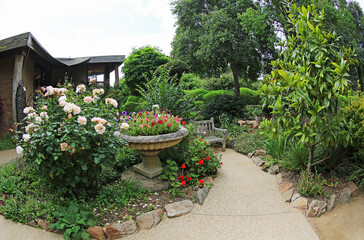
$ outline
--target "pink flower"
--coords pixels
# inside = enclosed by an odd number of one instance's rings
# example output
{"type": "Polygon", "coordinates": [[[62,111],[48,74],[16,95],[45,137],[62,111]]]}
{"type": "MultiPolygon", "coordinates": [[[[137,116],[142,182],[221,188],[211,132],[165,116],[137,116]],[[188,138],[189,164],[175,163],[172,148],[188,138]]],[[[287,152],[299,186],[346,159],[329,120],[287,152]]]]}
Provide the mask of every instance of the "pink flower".
{"type": "Polygon", "coordinates": [[[76,88],[76,93],[82,92],[86,91],[86,88],[84,84],[80,84],[82,85],[78,85],[76,88]]]}
{"type": "Polygon", "coordinates": [[[62,151],[67,151],[68,147],[68,144],[66,143],[62,143],[60,144],[61,150],[62,151]]]}
{"type": "Polygon", "coordinates": [[[144,127],[143,123],[141,126],[140,124],[140,128],[143,128],[144,127]]]}
{"type": "Polygon", "coordinates": [[[43,105],[42,108],[42,110],[47,110],[47,106],[45,105],[43,105]]]}
{"type": "Polygon", "coordinates": [[[86,103],[91,103],[92,101],[92,97],[91,96],[87,96],[83,98],[83,101],[86,103]]]}
{"type": "Polygon", "coordinates": [[[80,113],[81,112],[81,108],[75,105],[73,105],[73,113],[76,115],[80,113]]]}
{"type": "Polygon", "coordinates": [[[172,126],[171,125],[171,123],[168,123],[168,127],[172,126]]]}
{"type": "Polygon", "coordinates": [[[62,101],[58,103],[60,104],[59,105],[63,107],[64,106],[66,105],[66,101],[62,101]]]}
{"type": "Polygon", "coordinates": [[[101,124],[98,124],[94,127],[97,134],[103,134],[105,132],[106,128],[101,124]]]}
{"type": "Polygon", "coordinates": [[[87,123],[87,119],[85,117],[81,116],[80,115],[77,119],[77,122],[81,125],[85,125],[87,123]]]}

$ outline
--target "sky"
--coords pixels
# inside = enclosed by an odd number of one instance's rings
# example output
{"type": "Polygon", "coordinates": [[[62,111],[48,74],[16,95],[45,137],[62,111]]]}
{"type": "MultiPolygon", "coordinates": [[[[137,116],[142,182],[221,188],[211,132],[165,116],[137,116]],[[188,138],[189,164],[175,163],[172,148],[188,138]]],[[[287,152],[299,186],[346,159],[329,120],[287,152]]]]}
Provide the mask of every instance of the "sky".
{"type": "Polygon", "coordinates": [[[56,1],[46,0],[0,0],[0,39],[6,38],[26,32],[31,32],[41,45],[54,57],[77,57],[107,55],[129,55],[133,48],[148,45],[159,47],[163,53],[169,55],[171,50],[171,43],[173,39],[175,30],[174,25],[175,19],[171,12],[170,0],[67,0],[56,1]]]}
{"type": "MultiPolygon", "coordinates": [[[[31,32],[41,45],[54,57],[78,57],[108,55],[129,55],[133,48],[138,48],[146,45],[157,46],[165,55],[170,55],[171,45],[175,32],[174,24],[176,20],[171,11],[170,0],[66,0],[53,1],[49,0],[0,0],[0,40],[26,32],[31,32]]],[[[364,9],[364,0],[357,0],[363,9],[364,9]]],[[[113,73],[109,79],[113,82],[113,73]]]]}

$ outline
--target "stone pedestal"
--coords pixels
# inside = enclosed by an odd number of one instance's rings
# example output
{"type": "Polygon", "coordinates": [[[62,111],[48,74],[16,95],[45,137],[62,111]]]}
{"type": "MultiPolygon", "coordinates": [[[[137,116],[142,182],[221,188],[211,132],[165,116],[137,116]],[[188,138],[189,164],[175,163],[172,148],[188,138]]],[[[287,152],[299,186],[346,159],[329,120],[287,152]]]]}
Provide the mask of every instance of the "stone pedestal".
{"type": "Polygon", "coordinates": [[[169,185],[168,181],[159,180],[158,177],[150,178],[143,175],[137,172],[132,168],[129,168],[122,173],[121,178],[122,179],[129,180],[127,179],[136,180],[139,186],[151,191],[152,192],[156,192],[168,190],[170,187],[170,183],[169,185]]]}

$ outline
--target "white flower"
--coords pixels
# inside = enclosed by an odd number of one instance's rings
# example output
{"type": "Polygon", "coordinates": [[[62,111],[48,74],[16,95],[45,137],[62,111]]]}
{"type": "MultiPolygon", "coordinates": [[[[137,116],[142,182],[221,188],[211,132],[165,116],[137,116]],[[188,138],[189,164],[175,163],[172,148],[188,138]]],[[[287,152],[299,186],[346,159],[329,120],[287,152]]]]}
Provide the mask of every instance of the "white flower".
{"type": "Polygon", "coordinates": [[[153,105],[152,108],[155,109],[153,108],[158,109],[159,109],[159,105],[153,105]]]}
{"type": "Polygon", "coordinates": [[[97,117],[95,117],[90,120],[93,122],[97,122],[95,123],[99,124],[103,125],[107,123],[107,120],[97,117]]]}
{"type": "Polygon", "coordinates": [[[77,86],[76,89],[76,93],[82,92],[86,91],[86,88],[84,84],[81,84],[77,86]]]}
{"type": "Polygon", "coordinates": [[[65,112],[70,113],[74,110],[73,109],[74,104],[72,103],[66,103],[63,109],[65,112]]]}
{"type": "Polygon", "coordinates": [[[34,118],[38,116],[35,112],[32,112],[28,114],[27,117],[32,118],[34,118]]]}
{"type": "Polygon", "coordinates": [[[58,91],[59,93],[63,94],[68,92],[68,89],[64,88],[59,88],[58,91]]]}
{"type": "Polygon", "coordinates": [[[68,147],[68,144],[64,142],[65,143],[60,143],[61,152],[62,151],[67,151],[68,147]]]}
{"type": "Polygon", "coordinates": [[[87,119],[85,117],[81,116],[80,115],[77,119],[77,122],[82,125],[85,125],[87,123],[87,119]]]}
{"type": "Polygon", "coordinates": [[[59,102],[59,105],[63,107],[64,106],[65,106],[67,102],[66,101],[63,101],[59,102]]]}
{"type": "Polygon", "coordinates": [[[22,154],[23,152],[23,148],[21,146],[17,146],[16,149],[17,154],[22,154]]]}
{"type": "Polygon", "coordinates": [[[22,139],[23,137],[24,141],[27,141],[31,138],[29,134],[23,134],[22,139]]]}
{"type": "Polygon", "coordinates": [[[35,121],[38,123],[42,122],[42,121],[41,117],[35,117],[35,121]]]}
{"type": "Polygon", "coordinates": [[[105,104],[109,105],[113,105],[116,109],[118,105],[118,104],[116,100],[112,98],[106,98],[105,100],[105,104]]]}
{"type": "Polygon", "coordinates": [[[92,92],[93,95],[99,95],[104,94],[104,89],[100,88],[102,89],[94,89],[92,92]]]}
{"type": "Polygon", "coordinates": [[[129,127],[129,125],[128,124],[124,122],[124,123],[121,124],[121,129],[128,129],[129,127]]]}
{"type": "Polygon", "coordinates": [[[76,105],[73,105],[73,113],[76,115],[80,113],[81,112],[81,108],[76,105]]]}
{"type": "Polygon", "coordinates": [[[96,129],[94,130],[98,133],[96,134],[103,134],[105,132],[106,128],[101,124],[97,124],[94,128],[96,129]]]}
{"type": "Polygon", "coordinates": [[[45,96],[53,95],[54,93],[54,88],[51,86],[49,86],[46,88],[47,92],[46,91],[45,96]]]}
{"type": "Polygon", "coordinates": [[[44,111],[40,113],[40,116],[44,118],[48,119],[48,115],[46,111],[45,113],[44,111]]]}
{"type": "Polygon", "coordinates": [[[91,96],[87,96],[83,98],[83,101],[86,103],[91,103],[93,100],[91,96]]]}
{"type": "Polygon", "coordinates": [[[43,105],[42,108],[42,110],[47,110],[47,106],[45,105],[43,105]]]}
{"type": "Polygon", "coordinates": [[[59,103],[63,101],[66,101],[67,99],[67,97],[66,96],[62,96],[60,97],[59,97],[58,101],[59,103]]]}
{"type": "Polygon", "coordinates": [[[25,114],[29,114],[29,113],[34,111],[34,108],[32,107],[26,107],[25,109],[24,107],[23,113],[25,114]]]}

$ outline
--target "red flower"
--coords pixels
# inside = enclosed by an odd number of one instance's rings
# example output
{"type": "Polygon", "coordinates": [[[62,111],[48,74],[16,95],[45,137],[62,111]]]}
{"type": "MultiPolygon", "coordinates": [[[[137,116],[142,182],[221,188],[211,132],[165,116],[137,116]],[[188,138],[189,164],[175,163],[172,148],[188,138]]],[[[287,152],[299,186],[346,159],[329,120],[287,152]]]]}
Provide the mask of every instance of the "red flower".
{"type": "Polygon", "coordinates": [[[202,180],[201,178],[199,181],[200,184],[203,184],[204,182],[203,178],[202,180]]]}
{"type": "Polygon", "coordinates": [[[159,119],[158,124],[162,124],[163,122],[164,121],[160,120],[159,119]]]}
{"type": "Polygon", "coordinates": [[[223,162],[221,162],[221,165],[223,165],[223,162]]]}
{"type": "Polygon", "coordinates": [[[189,193],[190,192],[186,191],[186,195],[189,195],[189,193]]]}
{"type": "Polygon", "coordinates": [[[184,180],[184,176],[182,175],[179,177],[177,178],[180,179],[182,182],[184,180]]]}
{"type": "Polygon", "coordinates": [[[143,114],[140,112],[137,114],[140,116],[143,114]]]}
{"type": "Polygon", "coordinates": [[[204,140],[202,139],[198,140],[201,142],[204,140]]]}
{"type": "Polygon", "coordinates": [[[210,160],[210,159],[209,155],[207,158],[206,156],[206,160],[210,160]]]}
{"type": "Polygon", "coordinates": [[[184,121],[183,120],[182,125],[185,125],[187,123],[184,121]]]}
{"type": "MultiPolygon", "coordinates": [[[[186,167],[186,165],[184,164],[182,164],[182,169],[185,169],[186,167]]],[[[186,175],[186,177],[187,177],[187,176],[186,175]]]]}
{"type": "Polygon", "coordinates": [[[187,182],[183,181],[180,183],[184,186],[186,183],[187,182]]]}
{"type": "Polygon", "coordinates": [[[153,121],[151,124],[151,126],[152,128],[155,124],[153,121]]]}
{"type": "Polygon", "coordinates": [[[207,151],[203,152],[206,153],[207,153],[207,151]]]}
{"type": "Polygon", "coordinates": [[[204,162],[201,158],[198,163],[199,163],[201,166],[204,162]]]}

